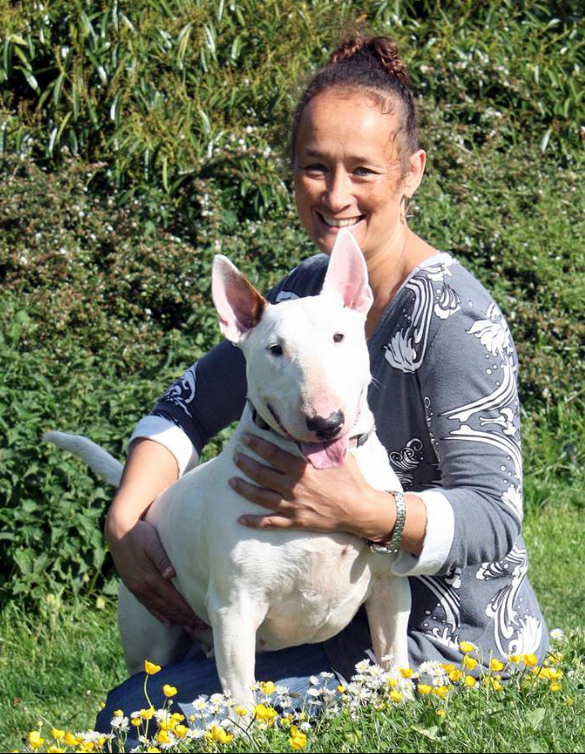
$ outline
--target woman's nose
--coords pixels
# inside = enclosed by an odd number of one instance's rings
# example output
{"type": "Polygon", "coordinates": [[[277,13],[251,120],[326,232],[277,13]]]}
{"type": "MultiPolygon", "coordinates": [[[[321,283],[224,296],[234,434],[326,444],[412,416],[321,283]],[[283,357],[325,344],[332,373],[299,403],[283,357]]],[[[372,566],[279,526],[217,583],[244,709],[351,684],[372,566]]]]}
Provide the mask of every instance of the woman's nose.
{"type": "Polygon", "coordinates": [[[332,211],[337,212],[341,210],[351,203],[351,183],[348,175],[343,171],[338,170],[330,174],[329,179],[326,185],[326,194],[324,198],[324,202],[332,211]]]}

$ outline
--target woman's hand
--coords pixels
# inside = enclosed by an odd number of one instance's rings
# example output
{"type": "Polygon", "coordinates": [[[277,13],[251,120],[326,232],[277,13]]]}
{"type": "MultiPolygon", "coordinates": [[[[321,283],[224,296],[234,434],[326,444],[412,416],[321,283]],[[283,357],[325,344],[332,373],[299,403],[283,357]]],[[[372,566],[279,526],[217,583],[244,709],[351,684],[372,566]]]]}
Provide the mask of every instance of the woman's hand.
{"type": "Polygon", "coordinates": [[[336,468],[317,470],[305,461],[254,435],[244,435],[243,440],[251,450],[271,465],[266,465],[239,451],[234,456],[235,463],[253,483],[238,477],[230,478],[230,484],[235,491],[250,501],[269,508],[272,512],[261,515],[244,515],[239,522],[251,528],[294,528],[322,532],[345,531],[366,539],[381,541],[389,536],[395,522],[395,507],[387,493],[375,490],[366,482],[353,455],[348,452],[342,464],[336,468]]]}
{"type": "Polygon", "coordinates": [[[170,581],[176,575],[174,569],[165,551],[155,528],[148,522],[139,520],[124,526],[116,525],[109,519],[106,529],[106,537],[116,567],[125,585],[150,612],[169,628],[174,624],[179,624],[189,630],[206,627],[205,623],[198,617],[170,581]]]}

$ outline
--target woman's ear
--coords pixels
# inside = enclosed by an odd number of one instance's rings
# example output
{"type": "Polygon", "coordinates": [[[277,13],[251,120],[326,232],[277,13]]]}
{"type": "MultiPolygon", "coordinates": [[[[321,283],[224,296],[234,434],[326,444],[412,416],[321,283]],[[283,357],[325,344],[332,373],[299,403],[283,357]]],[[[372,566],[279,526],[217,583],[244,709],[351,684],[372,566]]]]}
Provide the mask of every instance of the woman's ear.
{"type": "Polygon", "coordinates": [[[426,152],[420,148],[410,156],[408,163],[407,173],[403,181],[403,193],[409,200],[418,188],[422,180],[426,163],[426,152]]]}

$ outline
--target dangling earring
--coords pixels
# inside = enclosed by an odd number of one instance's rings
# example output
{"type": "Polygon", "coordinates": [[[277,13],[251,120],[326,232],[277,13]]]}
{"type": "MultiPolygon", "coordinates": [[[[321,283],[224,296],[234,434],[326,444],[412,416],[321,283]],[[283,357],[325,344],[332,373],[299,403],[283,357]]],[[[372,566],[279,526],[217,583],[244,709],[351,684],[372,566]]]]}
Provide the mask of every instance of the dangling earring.
{"type": "Polygon", "coordinates": [[[406,195],[402,195],[400,205],[401,203],[400,221],[405,224],[406,222],[406,215],[411,197],[406,195]]]}

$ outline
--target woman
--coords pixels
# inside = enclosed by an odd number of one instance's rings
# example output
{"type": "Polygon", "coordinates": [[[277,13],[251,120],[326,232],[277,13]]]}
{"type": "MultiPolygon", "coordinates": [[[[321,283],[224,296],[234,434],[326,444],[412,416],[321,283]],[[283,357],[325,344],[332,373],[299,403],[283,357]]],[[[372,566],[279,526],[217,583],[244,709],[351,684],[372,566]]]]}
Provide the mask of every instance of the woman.
{"type": "MultiPolygon", "coordinates": [[[[504,658],[513,653],[533,653],[542,659],[547,647],[547,629],[526,576],[527,558],[521,534],[522,500],[516,353],[504,318],[485,289],[449,255],[437,251],[410,230],[404,213],[423,176],[426,155],[418,146],[417,121],[406,72],[394,42],[385,38],[363,39],[355,36],[344,42],[312,80],[296,108],[291,145],[297,211],[306,231],[323,253],[302,263],[270,293],[269,300],[318,293],[339,227],[349,227],[365,255],[374,302],[366,324],[373,378],[369,399],[379,435],[405,488],[406,515],[395,572],[410,578],[413,601],[408,648],[413,668],[426,659],[460,663],[462,639],[476,644],[486,666],[492,655],[504,658]]],[[[157,494],[194,463],[207,439],[241,414],[246,388],[241,353],[225,343],[218,346],[172,386],[134,432],[123,480],[109,512],[106,531],[113,557],[125,582],[159,619],[193,627],[199,620],[169,583],[174,572],[153,529],[139,518],[157,494]]],[[[397,519],[395,496],[368,488],[350,454],[340,468],[320,472],[253,436],[249,445],[277,468],[272,471],[241,453],[236,461],[243,474],[230,482],[241,496],[266,507],[266,512],[240,522],[249,527],[290,527],[320,531],[348,531],[378,542],[389,542],[397,519]]],[[[340,635],[326,643],[258,656],[257,677],[285,683],[302,692],[308,675],[332,668],[347,677],[371,645],[365,618],[360,613],[340,635]]],[[[184,700],[220,689],[212,659],[166,669],[165,682],[174,683],[184,700]]],[[[136,677],[112,693],[103,721],[115,707],[141,706],[141,679],[136,677]]]]}

